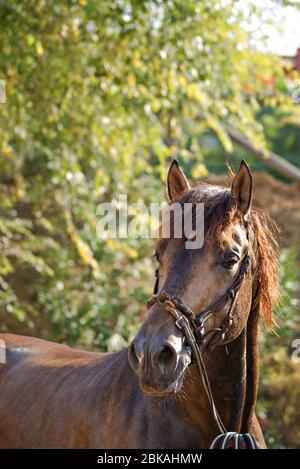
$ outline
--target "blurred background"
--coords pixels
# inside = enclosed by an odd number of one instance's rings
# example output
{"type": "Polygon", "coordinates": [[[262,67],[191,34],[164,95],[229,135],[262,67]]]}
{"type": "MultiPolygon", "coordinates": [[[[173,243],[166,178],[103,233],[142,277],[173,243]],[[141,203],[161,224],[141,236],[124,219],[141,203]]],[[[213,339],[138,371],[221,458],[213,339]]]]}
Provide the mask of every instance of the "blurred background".
{"type": "Polygon", "coordinates": [[[114,351],[126,346],[143,318],[146,298],[152,293],[155,266],[153,239],[98,239],[96,231],[96,206],[103,201],[117,201],[119,194],[127,194],[129,202],[160,202],[164,200],[166,171],[171,157],[176,156],[188,176],[195,180],[224,181],[227,161],[237,170],[240,159],[245,158],[254,172],[254,204],[272,215],[280,226],[282,300],[276,311],[277,327],[268,328],[262,324],[261,355],[261,385],[258,413],[268,445],[277,448],[300,448],[300,364],[291,359],[293,339],[300,339],[299,289],[300,158],[300,7],[297,1],[165,0],[135,0],[0,1],[0,330],[36,336],[83,348],[114,351]]]}

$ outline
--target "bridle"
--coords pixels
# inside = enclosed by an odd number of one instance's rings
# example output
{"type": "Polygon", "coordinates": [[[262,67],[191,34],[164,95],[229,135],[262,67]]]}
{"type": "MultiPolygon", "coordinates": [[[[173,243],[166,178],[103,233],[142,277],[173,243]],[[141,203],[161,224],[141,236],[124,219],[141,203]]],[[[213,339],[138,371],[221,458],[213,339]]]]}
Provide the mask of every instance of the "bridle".
{"type": "Polygon", "coordinates": [[[252,434],[240,434],[233,432],[227,432],[226,428],[219,414],[214,401],[209,379],[202,355],[201,347],[205,344],[207,350],[211,350],[224,339],[233,322],[233,315],[239,292],[250,267],[250,253],[247,251],[241,263],[239,271],[232,284],[226,292],[219,298],[205,309],[197,314],[177,296],[173,296],[164,291],[158,292],[158,269],[156,272],[156,281],[153,294],[147,303],[147,307],[149,308],[156,303],[162,304],[166,311],[174,317],[176,326],[182,331],[186,342],[190,348],[192,353],[192,357],[196,365],[209,401],[213,416],[217,426],[221,434],[216,437],[211,444],[210,448],[245,448],[257,449],[258,445],[252,434]],[[226,317],[220,327],[210,330],[205,333],[205,323],[212,315],[224,308],[228,303],[228,307],[226,317]],[[214,333],[210,341],[206,344],[207,334],[214,333]]]}
{"type": "Polygon", "coordinates": [[[176,326],[182,329],[181,322],[187,319],[191,328],[197,344],[199,346],[205,343],[207,334],[215,330],[215,334],[209,343],[209,349],[212,349],[218,343],[219,338],[223,339],[231,326],[233,321],[233,314],[239,292],[245,276],[249,270],[250,262],[250,255],[248,250],[241,263],[238,274],[229,289],[219,298],[205,309],[196,315],[189,306],[182,301],[179,297],[170,295],[164,291],[158,294],[158,270],[157,273],[157,279],[153,294],[147,303],[148,309],[156,302],[163,304],[166,310],[174,316],[176,320],[176,326]],[[209,331],[205,335],[205,324],[212,314],[217,312],[225,306],[229,302],[228,310],[225,319],[220,327],[209,331]],[[182,315],[178,314],[179,311],[182,315]]]}

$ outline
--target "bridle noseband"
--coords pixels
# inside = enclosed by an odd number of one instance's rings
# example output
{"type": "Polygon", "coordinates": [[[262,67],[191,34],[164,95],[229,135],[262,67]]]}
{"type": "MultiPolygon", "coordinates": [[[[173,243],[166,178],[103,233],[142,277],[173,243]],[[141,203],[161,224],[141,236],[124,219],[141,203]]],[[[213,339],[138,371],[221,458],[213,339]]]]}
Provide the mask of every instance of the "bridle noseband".
{"type": "Polygon", "coordinates": [[[207,345],[205,350],[212,350],[220,341],[224,340],[226,334],[232,325],[233,321],[233,315],[239,292],[246,275],[249,271],[250,263],[250,254],[248,250],[241,263],[239,271],[230,288],[218,299],[201,312],[195,314],[189,306],[182,301],[179,297],[170,295],[164,291],[158,292],[158,269],[156,272],[157,277],[153,294],[147,303],[148,309],[157,302],[163,305],[166,311],[174,317],[176,326],[182,331],[186,342],[191,350],[193,359],[196,365],[209,401],[213,416],[217,426],[221,434],[217,436],[211,444],[210,448],[225,448],[232,447],[237,449],[242,447],[257,449],[258,445],[252,434],[240,434],[233,432],[227,432],[224,424],[217,410],[214,400],[209,379],[203,359],[201,350],[201,346],[206,343],[206,336],[212,332],[215,333],[207,345]],[[205,324],[212,314],[217,312],[224,308],[229,303],[226,316],[221,326],[213,329],[205,333],[205,324]]]}

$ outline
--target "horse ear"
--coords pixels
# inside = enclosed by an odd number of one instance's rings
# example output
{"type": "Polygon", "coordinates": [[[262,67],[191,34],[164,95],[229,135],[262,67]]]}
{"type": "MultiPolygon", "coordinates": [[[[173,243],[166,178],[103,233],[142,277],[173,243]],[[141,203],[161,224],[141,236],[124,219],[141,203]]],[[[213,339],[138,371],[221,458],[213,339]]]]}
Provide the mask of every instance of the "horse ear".
{"type": "Polygon", "coordinates": [[[181,193],[187,190],[190,190],[190,186],[187,179],[184,174],[180,168],[178,163],[176,159],[173,159],[170,166],[168,173],[167,180],[167,188],[168,196],[171,202],[181,193]]]}
{"type": "Polygon", "coordinates": [[[248,166],[246,162],[242,159],[238,173],[235,176],[232,183],[231,192],[233,199],[234,197],[235,202],[244,215],[245,221],[249,216],[251,208],[252,196],[252,176],[248,166]]]}

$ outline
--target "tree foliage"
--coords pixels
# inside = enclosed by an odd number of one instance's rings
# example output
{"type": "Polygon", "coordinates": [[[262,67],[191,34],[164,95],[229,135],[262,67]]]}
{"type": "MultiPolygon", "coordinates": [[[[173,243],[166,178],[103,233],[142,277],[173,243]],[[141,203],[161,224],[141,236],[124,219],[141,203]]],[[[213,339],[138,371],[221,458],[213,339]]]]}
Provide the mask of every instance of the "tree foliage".
{"type": "Polygon", "coordinates": [[[162,182],[169,157],[178,154],[196,178],[205,173],[200,137],[209,130],[215,134],[228,153],[233,149],[225,130],[226,123],[238,128],[259,144],[264,142],[262,127],[254,117],[263,99],[276,91],[275,106],[286,106],[289,101],[282,83],[284,79],[280,61],[259,51],[250,44],[252,39],[245,29],[245,23],[260,16],[259,8],[250,3],[245,11],[234,1],[117,0],[21,1],[0,2],[0,78],[6,82],[6,104],[0,104],[0,222],[1,244],[0,275],[0,314],[2,330],[10,329],[62,341],[114,349],[120,347],[128,337],[143,308],[142,304],[152,288],[151,240],[100,240],[96,232],[96,206],[103,201],[116,201],[119,193],[127,193],[130,201],[162,201],[164,194],[162,182]]]}

